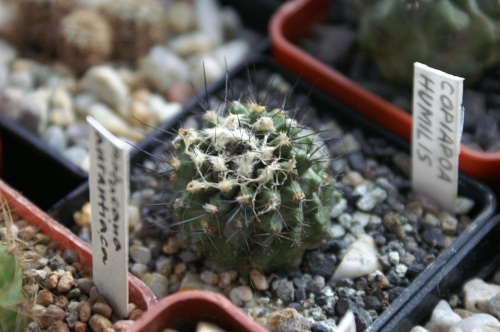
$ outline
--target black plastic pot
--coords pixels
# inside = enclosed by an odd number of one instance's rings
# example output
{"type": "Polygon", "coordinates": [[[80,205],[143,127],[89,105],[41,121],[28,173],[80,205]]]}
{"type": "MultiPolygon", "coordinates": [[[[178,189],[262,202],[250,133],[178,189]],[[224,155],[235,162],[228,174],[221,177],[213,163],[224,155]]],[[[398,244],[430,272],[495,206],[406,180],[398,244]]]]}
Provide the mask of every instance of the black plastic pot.
{"type": "Polygon", "coordinates": [[[483,224],[481,228],[476,230],[475,234],[471,235],[466,244],[459,250],[443,265],[436,272],[436,273],[429,281],[422,285],[421,289],[395,314],[393,318],[384,325],[381,331],[409,331],[413,327],[417,325],[423,325],[429,320],[434,308],[441,299],[448,299],[451,294],[459,294],[464,284],[469,280],[473,278],[489,279],[493,273],[500,268],[500,248],[498,241],[500,238],[500,216],[495,216],[494,218],[483,224]]]}
{"type": "MultiPolygon", "coordinates": [[[[392,317],[400,311],[404,304],[414,298],[429,281],[441,270],[460,248],[464,247],[480,230],[486,228],[496,208],[496,199],[491,190],[486,186],[461,174],[459,178],[459,195],[467,197],[475,201],[475,207],[470,213],[473,223],[445,250],[437,258],[424,272],[420,274],[371,326],[367,331],[379,331],[391,321],[392,317]]],[[[346,128],[355,127],[360,128],[366,136],[382,138],[391,143],[400,150],[409,152],[410,148],[408,143],[340,103],[318,90],[314,90],[310,85],[299,81],[294,91],[306,94],[310,92],[311,104],[323,106],[320,108],[329,110],[329,115],[346,128]]],[[[69,228],[73,227],[73,213],[81,208],[84,203],[88,201],[88,185],[83,185],[53,207],[52,214],[69,228]]],[[[265,58],[261,58],[253,64],[240,66],[230,73],[230,77],[247,77],[249,71],[251,77],[253,70],[263,69],[281,74],[285,79],[292,83],[297,81],[297,77],[281,68],[271,60],[265,58]]],[[[150,153],[160,142],[173,139],[171,135],[177,127],[170,128],[164,125],[160,130],[149,136],[141,145],[141,149],[150,153]]],[[[144,159],[148,157],[146,153],[136,150],[131,157],[131,168],[141,165],[144,159]]],[[[212,95],[217,92],[224,92],[225,81],[220,81],[208,88],[208,95],[212,95]]],[[[198,101],[191,101],[184,113],[179,116],[178,120],[192,109],[199,109],[198,101]]],[[[200,96],[199,100],[205,100],[205,96],[200,96]]],[[[230,87],[227,92],[231,94],[230,87]]]]}
{"type": "Polygon", "coordinates": [[[87,174],[66,159],[38,138],[16,123],[0,115],[0,136],[2,140],[2,172],[0,176],[12,187],[21,192],[42,210],[46,210],[87,180],[87,174]]]}

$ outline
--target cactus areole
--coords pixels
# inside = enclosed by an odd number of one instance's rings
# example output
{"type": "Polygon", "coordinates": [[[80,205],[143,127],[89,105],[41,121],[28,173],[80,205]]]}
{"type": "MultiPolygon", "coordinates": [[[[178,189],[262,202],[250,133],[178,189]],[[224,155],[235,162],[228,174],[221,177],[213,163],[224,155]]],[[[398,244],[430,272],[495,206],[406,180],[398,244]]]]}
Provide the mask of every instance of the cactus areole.
{"type": "Polygon", "coordinates": [[[363,50],[370,54],[377,64],[383,76],[390,81],[411,85],[413,76],[413,62],[419,62],[448,73],[465,78],[465,83],[469,85],[481,78],[484,70],[498,62],[500,55],[500,5],[499,1],[479,0],[355,0],[360,18],[358,40],[363,50]]]}
{"type": "Polygon", "coordinates": [[[304,250],[319,246],[331,233],[330,215],[332,207],[340,197],[327,168],[329,158],[316,134],[287,116],[286,112],[279,109],[269,110],[257,104],[244,104],[234,101],[223,116],[213,111],[207,111],[203,117],[203,128],[199,130],[180,128],[174,143],[176,154],[169,162],[173,169],[172,184],[176,193],[172,205],[178,219],[175,224],[180,227],[183,238],[205,255],[216,268],[237,268],[254,267],[266,269],[293,268],[300,264],[304,250]]]}

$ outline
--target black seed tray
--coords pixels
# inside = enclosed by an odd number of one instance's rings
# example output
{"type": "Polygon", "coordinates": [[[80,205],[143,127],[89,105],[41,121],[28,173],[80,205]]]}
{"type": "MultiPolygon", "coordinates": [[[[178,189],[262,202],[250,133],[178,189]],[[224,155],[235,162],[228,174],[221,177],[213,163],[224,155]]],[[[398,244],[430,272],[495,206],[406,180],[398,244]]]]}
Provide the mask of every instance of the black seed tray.
{"type": "Polygon", "coordinates": [[[403,305],[397,314],[383,327],[382,331],[386,332],[395,331],[409,331],[413,327],[417,325],[424,325],[430,318],[435,307],[441,299],[447,299],[453,294],[459,294],[464,284],[469,280],[473,278],[480,278],[487,281],[500,267],[500,246],[498,242],[500,238],[500,215],[497,215],[487,222],[470,237],[465,245],[456,252],[446,264],[442,265],[437,272],[413,297],[410,301],[403,305]]]}
{"type": "Polygon", "coordinates": [[[87,174],[49,147],[41,140],[16,123],[0,115],[0,131],[2,159],[2,169],[0,176],[12,187],[19,191],[41,209],[46,210],[71,192],[79,185],[87,181],[87,174]]]}

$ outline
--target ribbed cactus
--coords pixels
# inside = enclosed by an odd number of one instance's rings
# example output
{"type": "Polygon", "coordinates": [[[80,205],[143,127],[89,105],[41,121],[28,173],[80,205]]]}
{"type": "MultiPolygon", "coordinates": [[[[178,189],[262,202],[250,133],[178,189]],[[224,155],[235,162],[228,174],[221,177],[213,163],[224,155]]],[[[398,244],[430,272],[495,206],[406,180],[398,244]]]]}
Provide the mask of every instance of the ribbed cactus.
{"type": "Polygon", "coordinates": [[[328,171],[328,159],[322,143],[314,132],[300,125],[284,111],[279,109],[269,110],[258,104],[243,104],[235,100],[224,114],[220,115],[213,111],[204,113],[203,130],[180,128],[174,143],[176,154],[169,162],[173,169],[172,182],[176,193],[172,206],[178,218],[176,224],[180,226],[183,237],[205,255],[218,268],[256,267],[263,268],[291,268],[299,266],[304,249],[319,246],[331,233],[330,215],[331,209],[340,196],[328,171]]]}
{"type": "Polygon", "coordinates": [[[17,26],[20,34],[19,38],[29,45],[34,46],[38,48],[47,55],[54,55],[56,51],[58,39],[59,27],[60,22],[63,17],[76,7],[77,3],[75,0],[17,0],[18,8],[17,10],[19,14],[17,26]]]}
{"type": "Polygon", "coordinates": [[[24,330],[29,321],[28,316],[24,313],[22,304],[25,300],[22,290],[23,275],[21,265],[14,256],[9,253],[7,247],[3,245],[0,245],[0,327],[0,331],[19,332],[24,330]]]}
{"type": "Polygon", "coordinates": [[[161,1],[157,0],[123,0],[110,2],[109,6],[106,6],[104,10],[110,21],[113,30],[114,38],[114,49],[115,57],[119,59],[124,59],[129,61],[136,60],[145,55],[153,45],[165,43],[168,33],[168,24],[164,7],[161,1]]]}
{"type": "Polygon", "coordinates": [[[60,35],[59,51],[61,58],[77,72],[82,72],[95,65],[101,64],[111,55],[112,47],[112,32],[107,22],[97,11],[88,9],[77,9],[64,17],[60,25],[60,35]]]}
{"type": "Polygon", "coordinates": [[[384,78],[397,83],[411,85],[413,74],[413,63],[417,61],[454,75],[465,77],[465,84],[472,84],[480,78],[484,70],[497,62],[500,56],[500,5],[498,1],[478,0],[355,0],[359,16],[359,43],[364,50],[374,58],[384,78]]]}

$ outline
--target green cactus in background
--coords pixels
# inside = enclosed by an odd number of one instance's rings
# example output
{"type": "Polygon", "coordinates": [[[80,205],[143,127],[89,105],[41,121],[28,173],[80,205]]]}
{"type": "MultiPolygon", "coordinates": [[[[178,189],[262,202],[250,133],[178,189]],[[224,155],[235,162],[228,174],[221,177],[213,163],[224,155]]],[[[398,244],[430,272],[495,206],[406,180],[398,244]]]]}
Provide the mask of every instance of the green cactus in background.
{"type": "Polygon", "coordinates": [[[21,266],[17,259],[9,253],[7,247],[3,245],[0,245],[0,327],[0,331],[19,332],[24,330],[29,321],[29,317],[23,312],[23,302],[25,302],[25,298],[22,291],[23,274],[21,266]]]}
{"type": "Polygon", "coordinates": [[[500,5],[499,1],[479,0],[356,0],[355,5],[359,15],[359,42],[363,50],[372,56],[384,77],[393,82],[411,85],[413,76],[413,62],[420,62],[429,66],[466,79],[465,83],[469,85],[480,79],[485,69],[493,65],[500,59],[500,5]]]}
{"type": "Polygon", "coordinates": [[[341,198],[327,169],[328,157],[318,136],[309,129],[301,126],[284,111],[279,109],[269,110],[258,104],[243,104],[234,100],[223,116],[209,110],[203,115],[204,124],[201,130],[180,128],[174,143],[177,155],[168,161],[174,171],[172,178],[173,187],[176,192],[172,206],[178,218],[177,224],[190,244],[206,255],[215,266],[221,268],[255,267],[262,268],[293,268],[300,264],[304,250],[318,246],[331,234],[330,216],[331,208],[341,198]]]}

